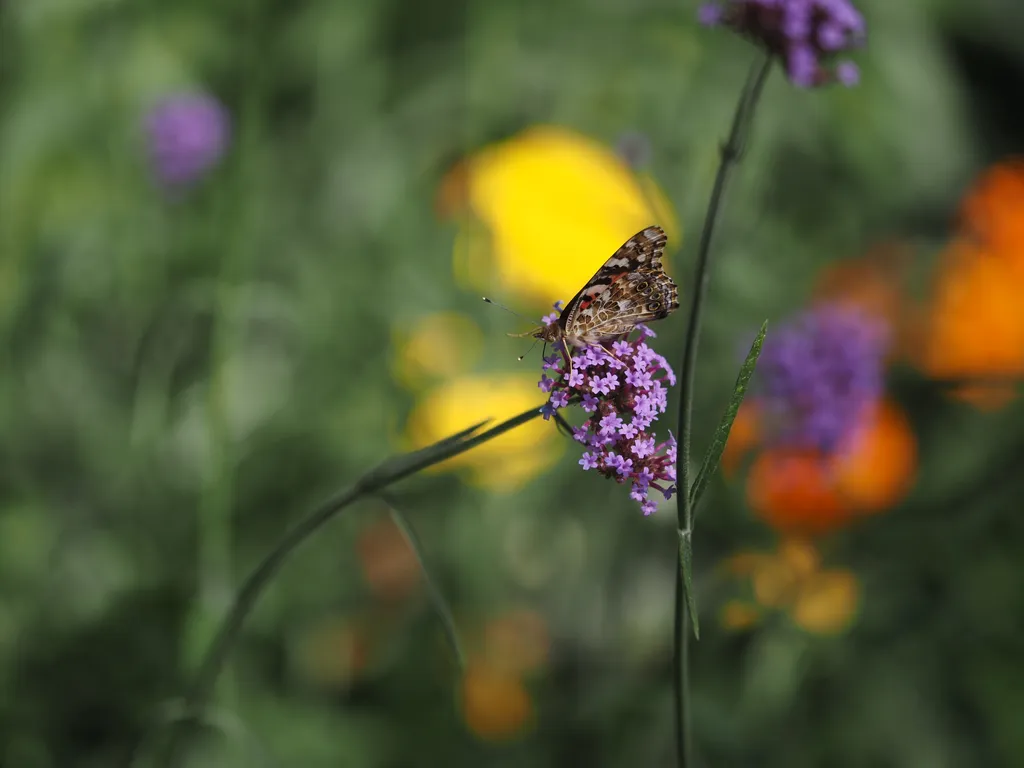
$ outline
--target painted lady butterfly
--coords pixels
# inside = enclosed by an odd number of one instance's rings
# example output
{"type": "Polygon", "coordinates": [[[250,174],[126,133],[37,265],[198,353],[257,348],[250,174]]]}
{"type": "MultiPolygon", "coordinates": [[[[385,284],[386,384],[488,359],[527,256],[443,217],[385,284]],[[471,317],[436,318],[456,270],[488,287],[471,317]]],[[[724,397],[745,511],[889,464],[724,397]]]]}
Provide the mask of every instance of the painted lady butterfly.
{"type": "Polygon", "coordinates": [[[625,338],[637,324],[664,318],[679,307],[676,284],[663,270],[662,258],[667,239],[665,232],[659,226],[650,226],[630,238],[617,250],[564,308],[557,321],[524,334],[557,345],[580,347],[600,344],[625,338]]]}

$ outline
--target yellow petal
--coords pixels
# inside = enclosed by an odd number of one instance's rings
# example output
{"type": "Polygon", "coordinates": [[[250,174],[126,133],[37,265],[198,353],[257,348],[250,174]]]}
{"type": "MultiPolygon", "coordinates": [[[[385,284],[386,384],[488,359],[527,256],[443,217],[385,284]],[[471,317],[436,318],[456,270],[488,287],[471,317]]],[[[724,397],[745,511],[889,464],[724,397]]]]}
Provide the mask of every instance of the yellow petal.
{"type": "Polygon", "coordinates": [[[784,559],[776,557],[764,563],[753,575],[752,583],[756,600],[765,607],[776,608],[785,607],[792,602],[799,584],[798,576],[784,559]]]}
{"type": "Polygon", "coordinates": [[[787,538],[779,545],[779,555],[797,579],[804,579],[817,571],[820,565],[820,556],[814,545],[806,539],[794,538],[787,538]]]}
{"type": "MultiPolygon", "coordinates": [[[[487,291],[497,287],[501,292],[549,304],[556,300],[569,300],[624,241],[648,225],[660,224],[670,237],[670,250],[678,246],[678,226],[668,201],[650,178],[638,178],[611,149],[583,135],[555,126],[538,126],[481,151],[460,168],[470,209],[491,233],[490,248],[494,272],[476,285],[487,291]]],[[[456,259],[456,270],[468,275],[464,253],[456,259]]]]}
{"type": "Polygon", "coordinates": [[[461,688],[462,713],[467,726],[479,738],[491,741],[503,741],[515,737],[531,725],[533,718],[533,702],[521,679],[516,675],[481,660],[475,660],[469,664],[463,676],[461,688]]]}
{"type": "Polygon", "coordinates": [[[852,622],[858,608],[860,592],[859,582],[852,572],[845,570],[822,571],[803,584],[791,610],[792,619],[807,631],[820,634],[834,634],[845,630],[852,622]]]}
{"type": "MultiPolygon", "coordinates": [[[[536,378],[522,375],[490,376],[483,375],[458,378],[444,384],[426,394],[416,406],[410,416],[407,429],[409,448],[423,447],[486,419],[492,419],[491,426],[543,402],[544,397],[538,388],[536,378]]],[[[564,439],[559,436],[553,424],[538,418],[429,469],[429,471],[469,469],[468,479],[471,483],[494,490],[513,491],[552,465],[564,449],[564,439]]]]}
{"type": "Polygon", "coordinates": [[[729,600],[722,608],[720,614],[720,620],[724,628],[732,630],[747,630],[758,624],[761,618],[761,613],[757,606],[740,600],[729,600]]]}

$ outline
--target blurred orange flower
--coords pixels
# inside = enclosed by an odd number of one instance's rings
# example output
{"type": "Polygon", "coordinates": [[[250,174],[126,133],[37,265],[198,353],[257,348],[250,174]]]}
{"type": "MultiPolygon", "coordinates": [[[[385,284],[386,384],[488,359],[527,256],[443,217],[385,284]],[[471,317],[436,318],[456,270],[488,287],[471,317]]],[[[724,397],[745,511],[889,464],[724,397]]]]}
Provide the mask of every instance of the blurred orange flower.
{"type": "Polygon", "coordinates": [[[910,488],[917,466],[916,440],[902,411],[893,403],[884,400],[868,412],[849,446],[833,454],[825,455],[817,451],[767,447],[756,455],[746,480],[747,500],[752,510],[776,530],[807,535],[822,534],[843,526],[856,517],[882,511],[899,502],[910,488]]]}
{"type": "Polygon", "coordinates": [[[818,634],[835,634],[848,628],[854,619],[860,600],[860,587],[856,575],[845,569],[821,569],[821,555],[811,543],[802,539],[790,538],[782,541],[775,553],[744,552],[727,559],[724,566],[731,575],[750,578],[755,601],[753,605],[740,599],[727,602],[721,614],[722,625],[732,629],[748,629],[759,620],[762,608],[785,611],[795,623],[806,631],[818,634]]]}
{"type": "MultiPolygon", "coordinates": [[[[964,378],[993,379],[1021,377],[1024,373],[1024,306],[1020,299],[1024,284],[1016,267],[989,251],[965,239],[959,239],[952,242],[943,255],[925,318],[926,331],[919,361],[922,371],[935,378],[964,378]]],[[[980,407],[997,409],[1013,398],[1013,386],[981,383],[959,388],[959,396],[980,407]]]]}
{"type": "Polygon", "coordinates": [[[992,167],[982,175],[964,197],[959,212],[959,232],[941,256],[930,297],[922,314],[921,348],[915,358],[922,371],[935,378],[978,379],[978,383],[954,388],[955,395],[981,408],[991,409],[1003,406],[1015,396],[1015,387],[1000,380],[1024,378],[1024,304],[1018,299],[1024,289],[1024,160],[1013,158],[992,167]]]}
{"type": "Polygon", "coordinates": [[[358,536],[357,551],[364,578],[375,596],[387,600],[399,600],[407,596],[418,587],[421,581],[421,570],[419,562],[408,540],[390,517],[382,516],[370,522],[358,536]]]}
{"type": "Polygon", "coordinates": [[[557,126],[537,126],[471,155],[450,172],[439,189],[438,208],[443,215],[467,211],[455,248],[455,274],[464,283],[485,291],[496,290],[546,305],[570,299],[615,249],[636,232],[652,224],[659,224],[668,232],[671,248],[678,245],[679,227],[670,205],[651,178],[635,174],[613,150],[579,133],[557,126]]]}
{"type": "Polygon", "coordinates": [[[1024,266],[1024,186],[1024,158],[1010,158],[989,168],[975,183],[962,200],[959,212],[959,226],[964,235],[1019,270],[1024,266]]]}
{"type": "Polygon", "coordinates": [[[532,699],[519,675],[477,658],[468,664],[461,681],[461,698],[463,718],[468,728],[480,738],[490,741],[504,741],[518,736],[532,725],[534,714],[532,699]]]}

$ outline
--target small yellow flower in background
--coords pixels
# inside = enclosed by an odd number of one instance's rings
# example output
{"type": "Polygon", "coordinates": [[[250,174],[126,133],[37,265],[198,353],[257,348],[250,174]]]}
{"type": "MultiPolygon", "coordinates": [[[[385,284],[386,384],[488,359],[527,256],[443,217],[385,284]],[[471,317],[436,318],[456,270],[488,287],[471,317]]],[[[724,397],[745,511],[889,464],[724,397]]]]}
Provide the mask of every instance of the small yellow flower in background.
{"type": "Polygon", "coordinates": [[[550,652],[550,634],[544,617],[528,607],[504,611],[486,621],[478,638],[471,643],[475,647],[463,676],[461,692],[462,715],[468,728],[480,738],[491,741],[499,741],[514,738],[533,726],[534,718],[534,705],[524,678],[544,667],[550,652]]]}
{"type": "Polygon", "coordinates": [[[746,629],[754,625],[761,616],[761,608],[784,611],[803,630],[817,634],[836,634],[848,629],[856,615],[860,600],[860,585],[855,575],[847,569],[821,569],[820,553],[809,541],[797,539],[786,539],[774,553],[745,552],[729,558],[724,565],[731,575],[750,578],[756,604],[735,600],[726,604],[721,615],[722,625],[732,629],[746,629]]]}
{"type": "MultiPolygon", "coordinates": [[[[460,376],[424,394],[416,405],[408,423],[408,437],[412,449],[424,447],[489,418],[495,424],[525,411],[542,402],[533,375],[495,375],[460,376]]],[[[433,467],[429,471],[460,469],[468,470],[468,481],[475,485],[498,491],[515,490],[552,465],[564,449],[564,440],[550,423],[536,419],[433,467]]]]}
{"type": "Polygon", "coordinates": [[[534,707],[532,699],[520,676],[479,659],[468,664],[461,681],[461,710],[467,727],[479,738],[490,741],[503,741],[515,738],[532,726],[534,719],[534,707]]]}
{"type": "Polygon", "coordinates": [[[650,177],[638,176],[612,149],[584,135],[558,126],[537,126],[470,156],[446,177],[439,194],[439,208],[443,214],[465,209],[472,215],[460,232],[455,249],[455,274],[460,281],[484,291],[492,291],[545,305],[570,299],[621,244],[644,227],[657,223],[667,231],[671,250],[679,245],[679,228],[670,204],[650,177]]]}
{"type": "Polygon", "coordinates": [[[804,584],[790,610],[793,620],[807,631],[819,634],[829,634],[838,633],[846,629],[852,622],[859,602],[860,586],[856,576],[850,571],[843,569],[818,572],[804,584]]]}
{"type": "Polygon", "coordinates": [[[466,315],[451,312],[433,314],[417,319],[411,328],[396,328],[393,333],[394,344],[397,354],[393,364],[393,369],[397,380],[407,387],[416,388],[431,380],[445,379],[470,370],[478,358],[482,345],[482,334],[476,323],[466,315]]]}
{"type": "Polygon", "coordinates": [[[725,602],[720,613],[720,620],[724,628],[736,631],[742,631],[751,629],[757,625],[762,618],[760,609],[755,605],[736,599],[725,602]]]}

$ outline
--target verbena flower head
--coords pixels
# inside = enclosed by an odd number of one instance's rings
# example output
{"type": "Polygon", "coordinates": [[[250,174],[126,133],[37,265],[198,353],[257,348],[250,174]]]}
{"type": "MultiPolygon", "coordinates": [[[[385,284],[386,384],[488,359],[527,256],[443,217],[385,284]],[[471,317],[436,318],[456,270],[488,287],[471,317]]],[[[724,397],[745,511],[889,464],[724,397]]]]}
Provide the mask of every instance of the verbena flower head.
{"type": "Polygon", "coordinates": [[[807,311],[768,335],[757,365],[758,397],[769,421],[770,439],[774,444],[832,452],[841,448],[855,433],[864,416],[882,395],[884,383],[884,357],[887,339],[884,328],[862,311],[848,306],[820,306],[807,311]]]}
{"type": "Polygon", "coordinates": [[[702,6],[699,12],[699,21],[707,26],[723,25],[760,45],[783,62],[788,79],[800,87],[814,87],[837,81],[846,86],[855,85],[860,77],[856,65],[846,59],[832,64],[837,54],[862,44],[866,30],[864,19],[849,0],[721,0],[702,6]]]}
{"type": "MultiPolygon", "coordinates": [[[[573,354],[571,369],[563,354],[556,353],[544,359],[544,372],[538,386],[550,395],[544,410],[544,419],[550,419],[558,409],[578,403],[589,416],[583,425],[572,430],[574,439],[586,448],[578,464],[621,484],[630,484],[630,497],[638,502],[645,516],[654,513],[657,503],[647,497],[650,490],[659,492],[668,500],[676,491],[676,439],[670,434],[666,441],[658,442],[652,431],[654,423],[667,406],[667,386],[675,384],[675,376],[664,357],[654,352],[645,341],[654,335],[647,327],[638,325],[641,336],[633,341],[618,341],[606,346],[589,346],[573,354]]],[[[543,319],[548,323],[557,321],[557,315],[549,315],[543,319]]]]}
{"type": "Polygon", "coordinates": [[[226,149],[230,138],[230,121],[226,109],[211,95],[199,93],[185,93],[167,97],[154,106],[145,117],[145,125],[150,159],[155,175],[161,184],[171,189],[186,187],[196,182],[219,161],[226,149]]]}

